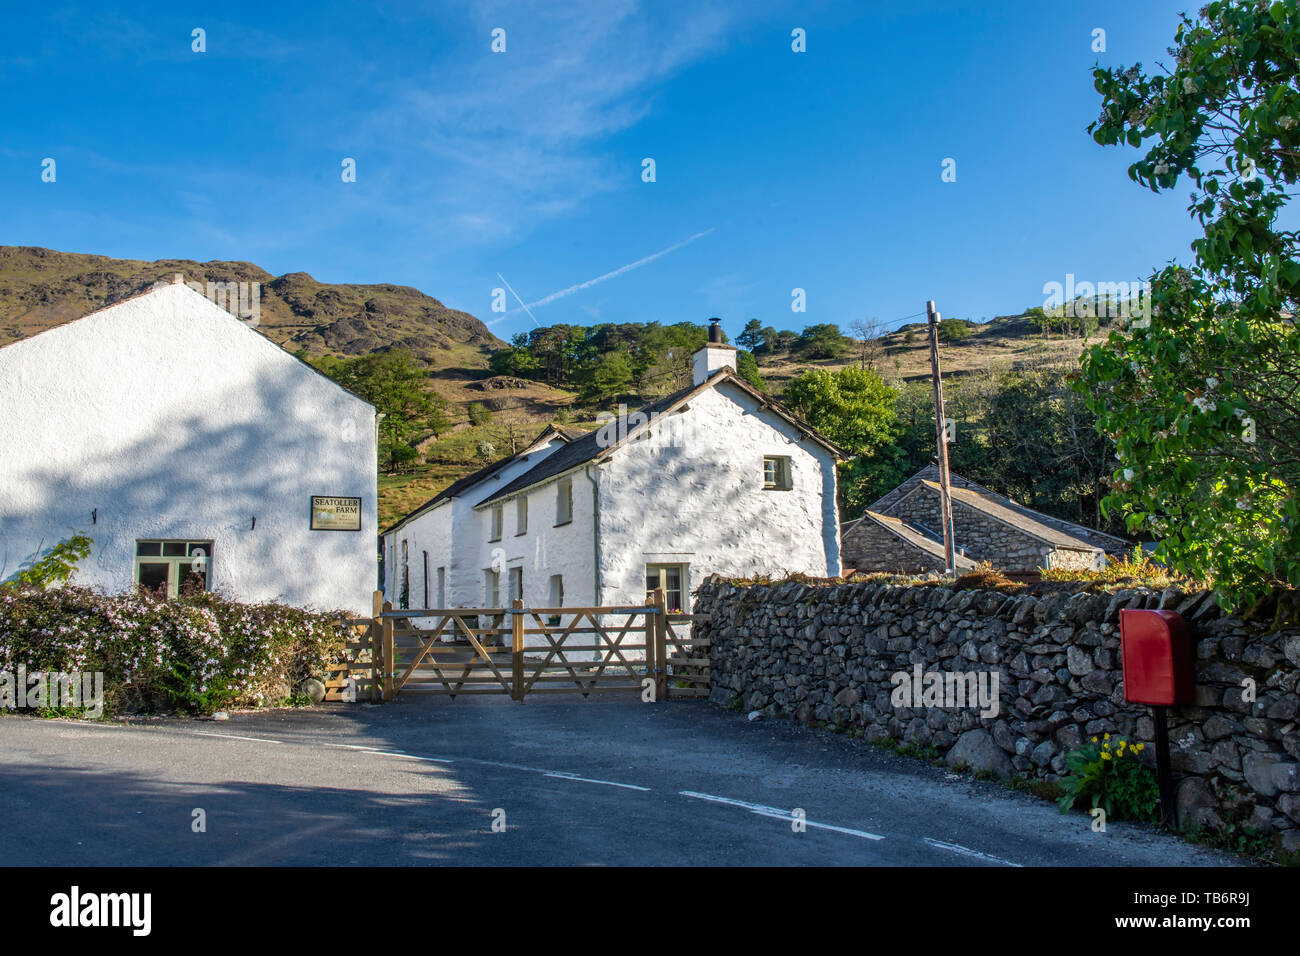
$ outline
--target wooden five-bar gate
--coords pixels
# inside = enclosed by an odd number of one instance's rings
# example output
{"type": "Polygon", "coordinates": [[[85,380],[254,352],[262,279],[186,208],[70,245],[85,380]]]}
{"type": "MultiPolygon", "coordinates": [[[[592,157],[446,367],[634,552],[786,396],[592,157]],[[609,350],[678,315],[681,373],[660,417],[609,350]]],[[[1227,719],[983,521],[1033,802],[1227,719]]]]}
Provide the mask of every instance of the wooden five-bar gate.
{"type": "Polygon", "coordinates": [[[700,618],[667,610],[665,591],[658,589],[645,606],[531,608],[516,599],[511,608],[395,609],[375,591],[372,617],[348,620],[349,638],[343,655],[327,681],[327,700],[392,700],[398,692],[448,695],[506,694],[519,701],[534,693],[637,692],[648,702],[709,694],[708,640],[693,638],[690,623],[700,618]]]}

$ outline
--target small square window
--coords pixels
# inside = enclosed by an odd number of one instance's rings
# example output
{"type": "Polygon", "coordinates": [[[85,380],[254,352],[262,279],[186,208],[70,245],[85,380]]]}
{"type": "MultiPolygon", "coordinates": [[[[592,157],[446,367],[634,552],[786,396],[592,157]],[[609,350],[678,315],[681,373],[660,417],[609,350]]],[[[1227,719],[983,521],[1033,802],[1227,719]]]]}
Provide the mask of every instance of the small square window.
{"type": "Polygon", "coordinates": [[[763,458],[764,478],[764,489],[771,490],[775,489],[788,490],[792,488],[791,465],[791,458],[783,456],[767,456],[763,458]]]}

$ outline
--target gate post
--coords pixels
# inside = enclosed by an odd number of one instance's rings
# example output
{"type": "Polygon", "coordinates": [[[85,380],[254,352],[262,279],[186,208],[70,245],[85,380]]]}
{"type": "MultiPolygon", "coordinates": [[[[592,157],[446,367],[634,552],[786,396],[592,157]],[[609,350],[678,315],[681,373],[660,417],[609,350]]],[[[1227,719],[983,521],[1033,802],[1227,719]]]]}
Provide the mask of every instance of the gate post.
{"type": "Polygon", "coordinates": [[[667,651],[666,644],[667,622],[667,610],[666,591],[662,588],[656,588],[653,593],[653,601],[655,608],[655,621],[653,647],[653,663],[655,683],[655,702],[666,700],[668,691],[667,678],[667,651]]]}
{"type": "MultiPolygon", "coordinates": [[[[394,625],[392,617],[384,617],[382,621],[382,651],[383,675],[383,700],[388,701],[393,700],[394,696],[393,678],[394,674],[394,625]]],[[[393,610],[392,603],[386,601],[383,605],[383,611],[387,613],[393,610]]]]}
{"type": "Polygon", "coordinates": [[[525,620],[523,611],[524,605],[523,599],[517,598],[512,601],[513,612],[511,616],[512,642],[512,700],[523,701],[524,697],[524,675],[523,660],[525,620]]]}
{"type": "Polygon", "coordinates": [[[375,590],[372,594],[372,617],[368,631],[371,659],[371,677],[370,698],[372,703],[378,703],[382,696],[381,678],[382,668],[382,654],[381,637],[383,601],[383,591],[375,590]]]}

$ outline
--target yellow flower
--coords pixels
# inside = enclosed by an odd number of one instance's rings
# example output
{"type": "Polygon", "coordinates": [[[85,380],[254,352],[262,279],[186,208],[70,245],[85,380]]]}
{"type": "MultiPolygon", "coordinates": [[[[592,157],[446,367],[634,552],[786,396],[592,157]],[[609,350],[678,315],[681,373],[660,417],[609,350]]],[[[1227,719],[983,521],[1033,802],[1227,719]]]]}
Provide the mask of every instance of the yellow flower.
{"type": "Polygon", "coordinates": [[[1100,755],[1103,760],[1110,760],[1112,755],[1108,752],[1104,752],[1100,755]]]}
{"type": "Polygon", "coordinates": [[[1145,746],[1143,742],[1134,746],[1134,750],[1139,752],[1143,750],[1145,746]]]}
{"type": "Polygon", "coordinates": [[[1098,742],[1098,739],[1095,735],[1092,739],[1092,742],[1098,742]]]}
{"type": "Polygon", "coordinates": [[[1104,737],[1105,741],[1110,739],[1110,734],[1105,732],[1104,737]]]}

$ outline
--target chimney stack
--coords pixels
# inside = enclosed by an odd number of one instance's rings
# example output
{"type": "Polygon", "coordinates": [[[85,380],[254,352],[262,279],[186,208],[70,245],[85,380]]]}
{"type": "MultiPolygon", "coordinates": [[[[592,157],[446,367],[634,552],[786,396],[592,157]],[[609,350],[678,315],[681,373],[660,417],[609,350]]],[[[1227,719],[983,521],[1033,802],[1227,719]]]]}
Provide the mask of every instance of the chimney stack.
{"type": "Polygon", "coordinates": [[[724,368],[736,369],[736,355],[737,349],[733,346],[722,343],[721,318],[714,317],[709,319],[708,343],[693,353],[693,382],[696,387],[724,368]]]}

